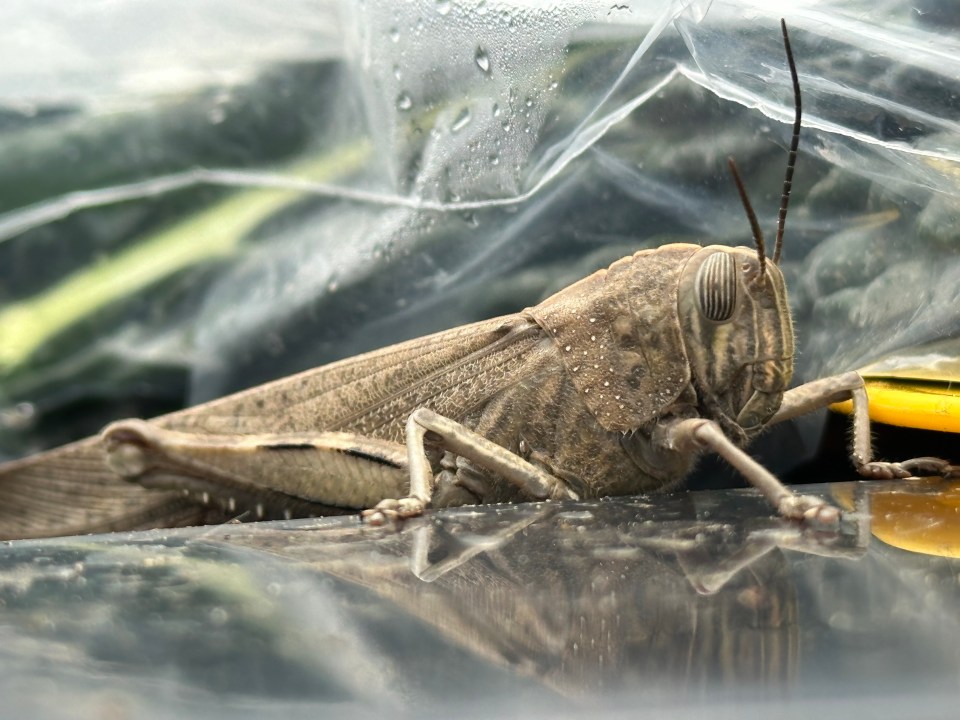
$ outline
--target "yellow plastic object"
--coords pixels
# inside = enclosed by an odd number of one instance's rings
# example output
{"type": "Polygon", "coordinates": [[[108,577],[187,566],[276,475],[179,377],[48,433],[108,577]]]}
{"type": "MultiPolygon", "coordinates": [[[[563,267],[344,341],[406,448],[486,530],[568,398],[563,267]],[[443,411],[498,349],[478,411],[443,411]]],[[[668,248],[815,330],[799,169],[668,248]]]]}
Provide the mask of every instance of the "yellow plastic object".
{"type": "MultiPolygon", "coordinates": [[[[960,380],[956,383],[935,382],[918,380],[872,378],[865,375],[864,379],[869,400],[869,415],[872,420],[898,426],[947,432],[960,433],[960,380]]],[[[847,413],[852,412],[852,403],[847,401],[831,406],[836,410],[847,413]]]]}
{"type": "MultiPolygon", "coordinates": [[[[949,483],[938,480],[884,482],[880,487],[870,489],[871,531],[874,536],[888,545],[916,553],[951,558],[960,558],[960,483],[949,483]]],[[[831,492],[840,504],[847,509],[854,510],[853,489],[858,485],[850,483],[834,486],[831,492]]]]}

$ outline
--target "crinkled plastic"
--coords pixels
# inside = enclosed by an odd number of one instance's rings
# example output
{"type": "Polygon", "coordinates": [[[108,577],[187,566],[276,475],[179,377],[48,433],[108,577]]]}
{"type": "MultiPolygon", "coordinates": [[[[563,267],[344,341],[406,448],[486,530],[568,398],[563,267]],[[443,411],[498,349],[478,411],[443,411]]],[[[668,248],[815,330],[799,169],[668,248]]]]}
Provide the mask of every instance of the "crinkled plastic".
{"type": "Polygon", "coordinates": [[[788,717],[948,718],[956,714],[959,652],[957,567],[956,488],[849,483],[806,487],[847,501],[852,510],[838,529],[816,532],[779,520],[757,494],[733,490],[587,503],[525,504],[444,510],[391,531],[362,525],[350,517],[24,541],[0,545],[0,718],[58,718],[408,718],[590,717],[605,718],[788,717]]]}
{"type": "Polygon", "coordinates": [[[798,379],[833,373],[936,344],[937,357],[955,357],[960,326],[960,193],[960,14],[950,2],[799,2],[771,9],[764,2],[565,2],[277,0],[270,3],[216,0],[68,4],[51,0],[8,0],[0,10],[0,450],[10,457],[93,432],[113,417],[154,414],[401,339],[523,307],[625,253],[675,240],[751,244],[747,222],[726,169],[727,156],[736,157],[767,235],[773,235],[794,106],[779,28],[780,13],[788,21],[803,93],[804,123],[783,261],[798,326],[798,379]]]}

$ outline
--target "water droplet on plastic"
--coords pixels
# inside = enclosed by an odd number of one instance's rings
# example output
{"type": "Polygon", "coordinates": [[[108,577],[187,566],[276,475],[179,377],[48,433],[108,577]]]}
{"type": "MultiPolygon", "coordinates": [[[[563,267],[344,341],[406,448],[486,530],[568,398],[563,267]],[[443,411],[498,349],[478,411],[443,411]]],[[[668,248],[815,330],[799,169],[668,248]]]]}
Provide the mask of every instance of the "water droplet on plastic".
{"type": "Polygon", "coordinates": [[[436,9],[439,15],[446,15],[450,12],[452,4],[451,0],[437,0],[436,5],[436,9]]]}
{"type": "Polygon", "coordinates": [[[402,75],[400,66],[396,63],[393,67],[393,73],[396,80],[401,80],[402,75]]]}
{"type": "Polygon", "coordinates": [[[839,611],[832,614],[828,619],[828,624],[832,629],[849,631],[853,630],[856,626],[855,620],[850,613],[843,611],[839,611]]]}
{"type": "Polygon", "coordinates": [[[395,43],[399,42],[400,38],[400,33],[398,27],[392,27],[389,31],[389,36],[391,40],[395,43]]]}
{"type": "Polygon", "coordinates": [[[581,511],[568,511],[562,512],[557,515],[557,518],[569,520],[586,521],[594,519],[593,513],[587,510],[581,511]]]}
{"type": "Polygon", "coordinates": [[[451,131],[455,133],[458,132],[467,126],[471,120],[471,114],[469,108],[464,108],[458,115],[451,126],[451,131]]]}
{"type": "Polygon", "coordinates": [[[412,108],[413,104],[411,97],[405,92],[401,92],[401,94],[397,96],[396,102],[396,106],[398,110],[404,111],[408,111],[412,108]]]}
{"type": "Polygon", "coordinates": [[[499,117],[501,113],[501,111],[500,106],[496,103],[495,102],[492,108],[492,113],[493,117],[499,117]]]}
{"type": "Polygon", "coordinates": [[[475,53],[475,62],[484,74],[490,74],[491,69],[491,65],[489,56],[483,48],[478,46],[475,53]]]}
{"type": "Polygon", "coordinates": [[[489,154],[488,159],[491,165],[495,166],[499,164],[500,159],[498,154],[489,154]]]}
{"type": "Polygon", "coordinates": [[[207,114],[208,120],[211,124],[216,125],[222,123],[226,118],[226,112],[224,108],[220,106],[217,106],[210,109],[207,114]]]}
{"type": "Polygon", "coordinates": [[[36,418],[36,408],[32,403],[26,402],[22,402],[13,407],[0,410],[0,428],[19,430],[23,430],[32,427],[36,418]]]}

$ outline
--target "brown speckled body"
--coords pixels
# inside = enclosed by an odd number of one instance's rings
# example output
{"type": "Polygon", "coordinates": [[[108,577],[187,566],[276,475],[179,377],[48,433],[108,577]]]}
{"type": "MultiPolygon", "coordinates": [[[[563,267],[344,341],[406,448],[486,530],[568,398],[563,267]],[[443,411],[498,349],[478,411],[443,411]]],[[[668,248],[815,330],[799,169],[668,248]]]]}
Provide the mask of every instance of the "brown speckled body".
{"type": "MultiPolygon", "coordinates": [[[[463,417],[464,424],[562,479],[583,499],[612,495],[625,495],[660,489],[669,484],[677,467],[641,468],[624,449],[622,433],[603,428],[589,409],[557,356],[554,343],[545,334],[528,359],[523,379],[499,392],[484,405],[463,417]]],[[[514,485],[492,476],[488,479],[488,494],[477,499],[483,502],[523,501],[528,499],[514,485]]]]}
{"type": "MultiPolygon", "coordinates": [[[[427,408],[456,421],[551,473],[583,498],[636,493],[675,486],[689,472],[696,455],[656,443],[658,428],[681,419],[703,417],[717,421],[741,445],[775,413],[792,370],[793,340],[782,277],[775,266],[758,275],[756,253],[753,249],[677,244],[636,253],[520,313],[442,332],[305,372],[151,421],[153,427],[201,436],[230,437],[335,432],[403,444],[406,418],[417,408],[427,408]],[[692,304],[700,291],[698,266],[717,253],[730,256],[738,264],[736,313],[729,323],[706,322],[692,304]]],[[[203,484],[187,499],[177,489],[176,468],[159,473],[160,482],[129,483],[104,464],[100,439],[93,438],[0,467],[0,538],[183,524],[213,519],[194,499],[218,494],[217,478],[193,478],[203,484]]],[[[296,467],[286,460],[295,457],[288,442],[265,463],[251,463],[251,482],[229,496],[232,513],[256,506],[258,518],[351,508],[347,493],[289,497],[282,480],[296,467]]],[[[449,454],[435,458],[436,482],[435,505],[531,499],[514,485],[449,454]]],[[[395,496],[401,463],[390,460],[390,480],[368,464],[343,477],[343,483],[382,483],[364,490],[367,496],[395,496]]]]}

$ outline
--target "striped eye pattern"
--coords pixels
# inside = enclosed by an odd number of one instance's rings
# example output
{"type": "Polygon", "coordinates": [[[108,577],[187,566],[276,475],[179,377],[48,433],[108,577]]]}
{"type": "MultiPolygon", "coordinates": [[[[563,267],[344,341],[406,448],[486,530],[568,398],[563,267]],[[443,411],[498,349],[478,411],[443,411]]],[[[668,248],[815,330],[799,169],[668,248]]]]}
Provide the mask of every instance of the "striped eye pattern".
{"type": "Polygon", "coordinates": [[[706,259],[698,270],[695,280],[695,288],[701,313],[707,319],[719,322],[729,320],[733,315],[736,304],[736,295],[737,275],[736,262],[732,254],[721,252],[716,252],[706,259]]]}

